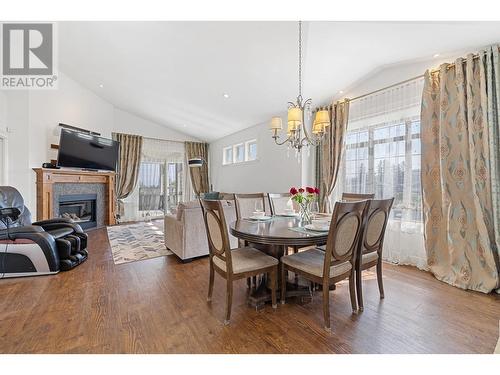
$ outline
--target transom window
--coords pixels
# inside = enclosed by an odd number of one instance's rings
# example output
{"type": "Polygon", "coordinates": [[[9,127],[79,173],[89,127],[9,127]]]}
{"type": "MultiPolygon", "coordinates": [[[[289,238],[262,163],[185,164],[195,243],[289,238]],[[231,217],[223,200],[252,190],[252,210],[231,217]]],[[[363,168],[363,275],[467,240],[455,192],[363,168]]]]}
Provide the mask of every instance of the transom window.
{"type": "Polygon", "coordinates": [[[229,146],[223,148],[223,165],[235,164],[245,162],[257,160],[258,153],[257,140],[253,139],[244,142],[229,146]]]}

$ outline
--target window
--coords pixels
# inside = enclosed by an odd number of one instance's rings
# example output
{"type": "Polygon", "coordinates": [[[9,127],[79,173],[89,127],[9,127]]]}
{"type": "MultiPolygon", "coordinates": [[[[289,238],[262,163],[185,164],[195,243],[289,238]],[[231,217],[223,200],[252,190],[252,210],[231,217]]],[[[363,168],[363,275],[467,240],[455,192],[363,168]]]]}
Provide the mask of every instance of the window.
{"type": "Polygon", "coordinates": [[[374,193],[376,199],[384,199],[394,197],[394,201],[384,243],[384,259],[398,263],[415,265],[422,268],[426,268],[426,258],[423,241],[422,204],[420,170],[420,108],[423,80],[419,79],[371,95],[351,103],[349,121],[347,126],[345,150],[342,162],[336,198],[343,192],[362,193],[374,193]]]}
{"type": "Polygon", "coordinates": [[[257,140],[253,139],[254,140],[250,140],[230,146],[224,147],[223,150],[223,165],[235,164],[245,162],[257,160],[257,155],[258,149],[257,144],[257,140]]]}
{"type": "Polygon", "coordinates": [[[344,159],[344,192],[365,193],[374,192],[376,198],[381,199],[391,197],[395,198],[392,215],[398,218],[415,221],[421,221],[422,215],[421,207],[420,176],[420,121],[418,117],[413,117],[401,122],[390,124],[385,123],[371,127],[367,129],[348,132],[346,139],[346,149],[344,159]]]}
{"type": "Polygon", "coordinates": [[[234,163],[239,163],[244,161],[245,159],[245,147],[243,143],[233,146],[234,163]]]}
{"type": "Polygon", "coordinates": [[[245,160],[248,161],[252,161],[257,159],[257,141],[255,140],[250,140],[245,143],[245,147],[246,153],[245,160]]]}
{"type": "Polygon", "coordinates": [[[223,150],[223,163],[224,165],[233,163],[233,147],[231,146],[229,147],[225,147],[223,150]]]}

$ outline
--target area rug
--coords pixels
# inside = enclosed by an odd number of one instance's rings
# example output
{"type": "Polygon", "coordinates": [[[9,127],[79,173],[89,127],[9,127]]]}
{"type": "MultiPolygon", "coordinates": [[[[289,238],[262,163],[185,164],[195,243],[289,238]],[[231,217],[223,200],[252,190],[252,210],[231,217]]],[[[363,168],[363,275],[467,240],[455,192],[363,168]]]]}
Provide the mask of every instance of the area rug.
{"type": "Polygon", "coordinates": [[[155,220],[148,222],[142,222],[112,226],[107,228],[113,259],[115,264],[120,264],[138,261],[173,254],[166,247],[164,241],[164,225],[163,220],[155,220]]]}
{"type": "Polygon", "coordinates": [[[496,347],[494,351],[494,354],[500,354],[500,320],[499,323],[499,337],[496,347]]]}

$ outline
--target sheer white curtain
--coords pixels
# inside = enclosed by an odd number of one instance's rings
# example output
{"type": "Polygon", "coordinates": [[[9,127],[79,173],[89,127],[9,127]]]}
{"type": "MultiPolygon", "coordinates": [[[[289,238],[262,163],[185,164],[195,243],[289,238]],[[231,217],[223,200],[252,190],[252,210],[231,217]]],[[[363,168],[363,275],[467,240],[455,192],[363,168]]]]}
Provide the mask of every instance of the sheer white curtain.
{"type": "Polygon", "coordinates": [[[144,138],[141,159],[138,182],[134,191],[125,201],[125,214],[122,221],[137,221],[162,216],[178,205],[178,203],[192,199],[192,191],[188,171],[187,161],[183,142],[179,142],[148,138],[144,138]]]}
{"type": "Polygon", "coordinates": [[[341,174],[332,198],[336,200],[340,199],[342,192],[363,193],[375,193],[375,199],[395,198],[391,215],[387,229],[383,252],[385,260],[396,263],[413,265],[425,269],[427,265],[423,239],[422,206],[420,178],[420,108],[423,85],[423,79],[418,79],[367,96],[351,102],[346,138],[346,147],[343,157],[341,174]]]}

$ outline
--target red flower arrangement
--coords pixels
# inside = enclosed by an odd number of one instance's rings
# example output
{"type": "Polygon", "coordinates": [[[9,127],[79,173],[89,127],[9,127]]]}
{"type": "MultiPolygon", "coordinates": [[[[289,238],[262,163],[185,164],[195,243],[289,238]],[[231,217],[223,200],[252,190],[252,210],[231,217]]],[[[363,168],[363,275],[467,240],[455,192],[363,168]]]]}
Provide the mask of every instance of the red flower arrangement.
{"type": "Polygon", "coordinates": [[[304,220],[310,221],[309,207],[310,203],[317,199],[318,195],[319,195],[320,191],[317,187],[309,187],[301,188],[291,187],[289,192],[292,196],[291,199],[297,203],[300,207],[301,215],[304,220]]]}

